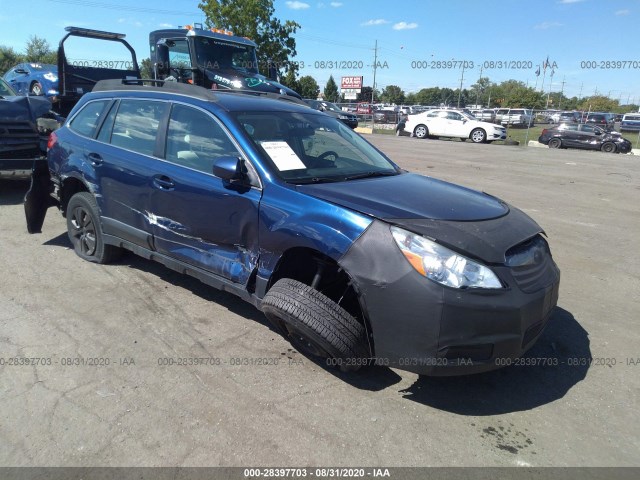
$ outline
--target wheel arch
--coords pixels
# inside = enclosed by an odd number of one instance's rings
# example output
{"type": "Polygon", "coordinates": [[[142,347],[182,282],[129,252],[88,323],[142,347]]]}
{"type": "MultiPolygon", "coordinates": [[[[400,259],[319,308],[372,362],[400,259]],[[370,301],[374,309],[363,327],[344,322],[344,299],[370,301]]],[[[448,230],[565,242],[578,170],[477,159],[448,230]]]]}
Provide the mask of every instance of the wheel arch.
{"type": "Polygon", "coordinates": [[[74,175],[71,175],[60,180],[60,209],[66,218],[67,208],[69,201],[76,193],[83,192],[93,193],[91,189],[84,179],[79,178],[74,175]]]}
{"type": "Polygon", "coordinates": [[[267,287],[265,293],[269,291],[276,282],[283,278],[290,278],[315,288],[339,305],[366,327],[368,347],[371,355],[375,353],[372,328],[368,316],[367,309],[357,285],[348,271],[341,267],[336,260],[322,252],[308,247],[292,247],[284,252],[278,260],[268,280],[267,287]]]}

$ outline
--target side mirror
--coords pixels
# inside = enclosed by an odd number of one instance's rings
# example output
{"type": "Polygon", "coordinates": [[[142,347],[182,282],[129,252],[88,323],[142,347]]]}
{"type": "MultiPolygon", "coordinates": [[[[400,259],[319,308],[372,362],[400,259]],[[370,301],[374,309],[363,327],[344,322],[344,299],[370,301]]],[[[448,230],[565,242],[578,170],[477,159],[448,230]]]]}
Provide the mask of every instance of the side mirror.
{"type": "Polygon", "coordinates": [[[242,159],[237,157],[229,156],[219,157],[214,163],[213,168],[213,174],[225,181],[233,183],[243,181],[246,177],[246,168],[242,159]]]}
{"type": "Polygon", "coordinates": [[[162,76],[169,72],[169,48],[164,40],[160,40],[156,46],[156,56],[154,64],[154,69],[157,77],[162,76]]]}

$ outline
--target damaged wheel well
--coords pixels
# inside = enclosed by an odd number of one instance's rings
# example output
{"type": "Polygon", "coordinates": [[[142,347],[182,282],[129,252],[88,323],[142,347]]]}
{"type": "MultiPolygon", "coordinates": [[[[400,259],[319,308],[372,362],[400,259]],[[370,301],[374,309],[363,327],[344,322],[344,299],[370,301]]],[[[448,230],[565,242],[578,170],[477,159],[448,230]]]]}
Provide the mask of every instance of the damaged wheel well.
{"type": "Polygon", "coordinates": [[[291,249],[284,253],[270,277],[267,291],[279,280],[283,278],[294,279],[312,287],[334,301],[366,327],[369,345],[372,355],[374,351],[372,331],[365,310],[360,302],[359,296],[349,275],[337,264],[335,260],[315,250],[300,247],[291,249]]]}
{"type": "Polygon", "coordinates": [[[61,190],[60,199],[60,207],[62,212],[64,216],[66,216],[67,206],[70,200],[76,193],[81,192],[88,192],[89,190],[86,185],[76,178],[70,177],[63,181],[61,190]]]}

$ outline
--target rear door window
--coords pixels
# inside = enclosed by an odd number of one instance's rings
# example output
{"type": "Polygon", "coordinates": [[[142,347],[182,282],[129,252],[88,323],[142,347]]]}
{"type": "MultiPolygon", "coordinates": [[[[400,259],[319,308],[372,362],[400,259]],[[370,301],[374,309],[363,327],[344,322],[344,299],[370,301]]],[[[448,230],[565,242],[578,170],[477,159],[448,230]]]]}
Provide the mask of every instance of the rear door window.
{"type": "Polygon", "coordinates": [[[93,138],[95,136],[96,130],[104,113],[105,108],[110,101],[110,99],[88,102],[74,117],[69,124],[69,128],[75,132],[81,135],[93,138]]]}
{"type": "Polygon", "coordinates": [[[149,156],[153,155],[156,144],[156,139],[161,122],[168,108],[168,103],[160,101],[123,99],[120,104],[114,121],[110,144],[149,156]]]}

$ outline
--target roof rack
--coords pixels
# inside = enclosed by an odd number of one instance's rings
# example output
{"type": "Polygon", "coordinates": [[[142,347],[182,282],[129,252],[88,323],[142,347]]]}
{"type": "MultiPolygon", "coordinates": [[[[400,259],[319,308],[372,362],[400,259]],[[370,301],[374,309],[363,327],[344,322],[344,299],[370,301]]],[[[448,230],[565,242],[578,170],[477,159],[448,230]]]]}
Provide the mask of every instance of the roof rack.
{"type": "Polygon", "coordinates": [[[180,93],[204,100],[215,101],[219,98],[217,94],[232,94],[249,95],[271,99],[288,101],[302,105],[309,106],[303,101],[295,97],[285,94],[248,90],[224,89],[226,90],[210,90],[203,87],[190,84],[172,81],[149,79],[126,78],[122,79],[111,79],[98,81],[92,91],[95,92],[102,91],[125,90],[138,90],[180,93]]]}
{"type": "Polygon", "coordinates": [[[97,82],[92,91],[132,90],[151,90],[161,92],[166,92],[181,93],[201,99],[206,100],[216,100],[216,93],[202,87],[189,84],[170,81],[151,79],[125,78],[123,79],[110,79],[97,82]]]}
{"type": "Polygon", "coordinates": [[[227,89],[223,90],[217,90],[218,93],[233,93],[250,95],[269,98],[270,99],[289,101],[295,103],[308,107],[308,104],[302,100],[296,97],[290,95],[279,93],[267,92],[252,90],[246,90],[227,89]]]}

